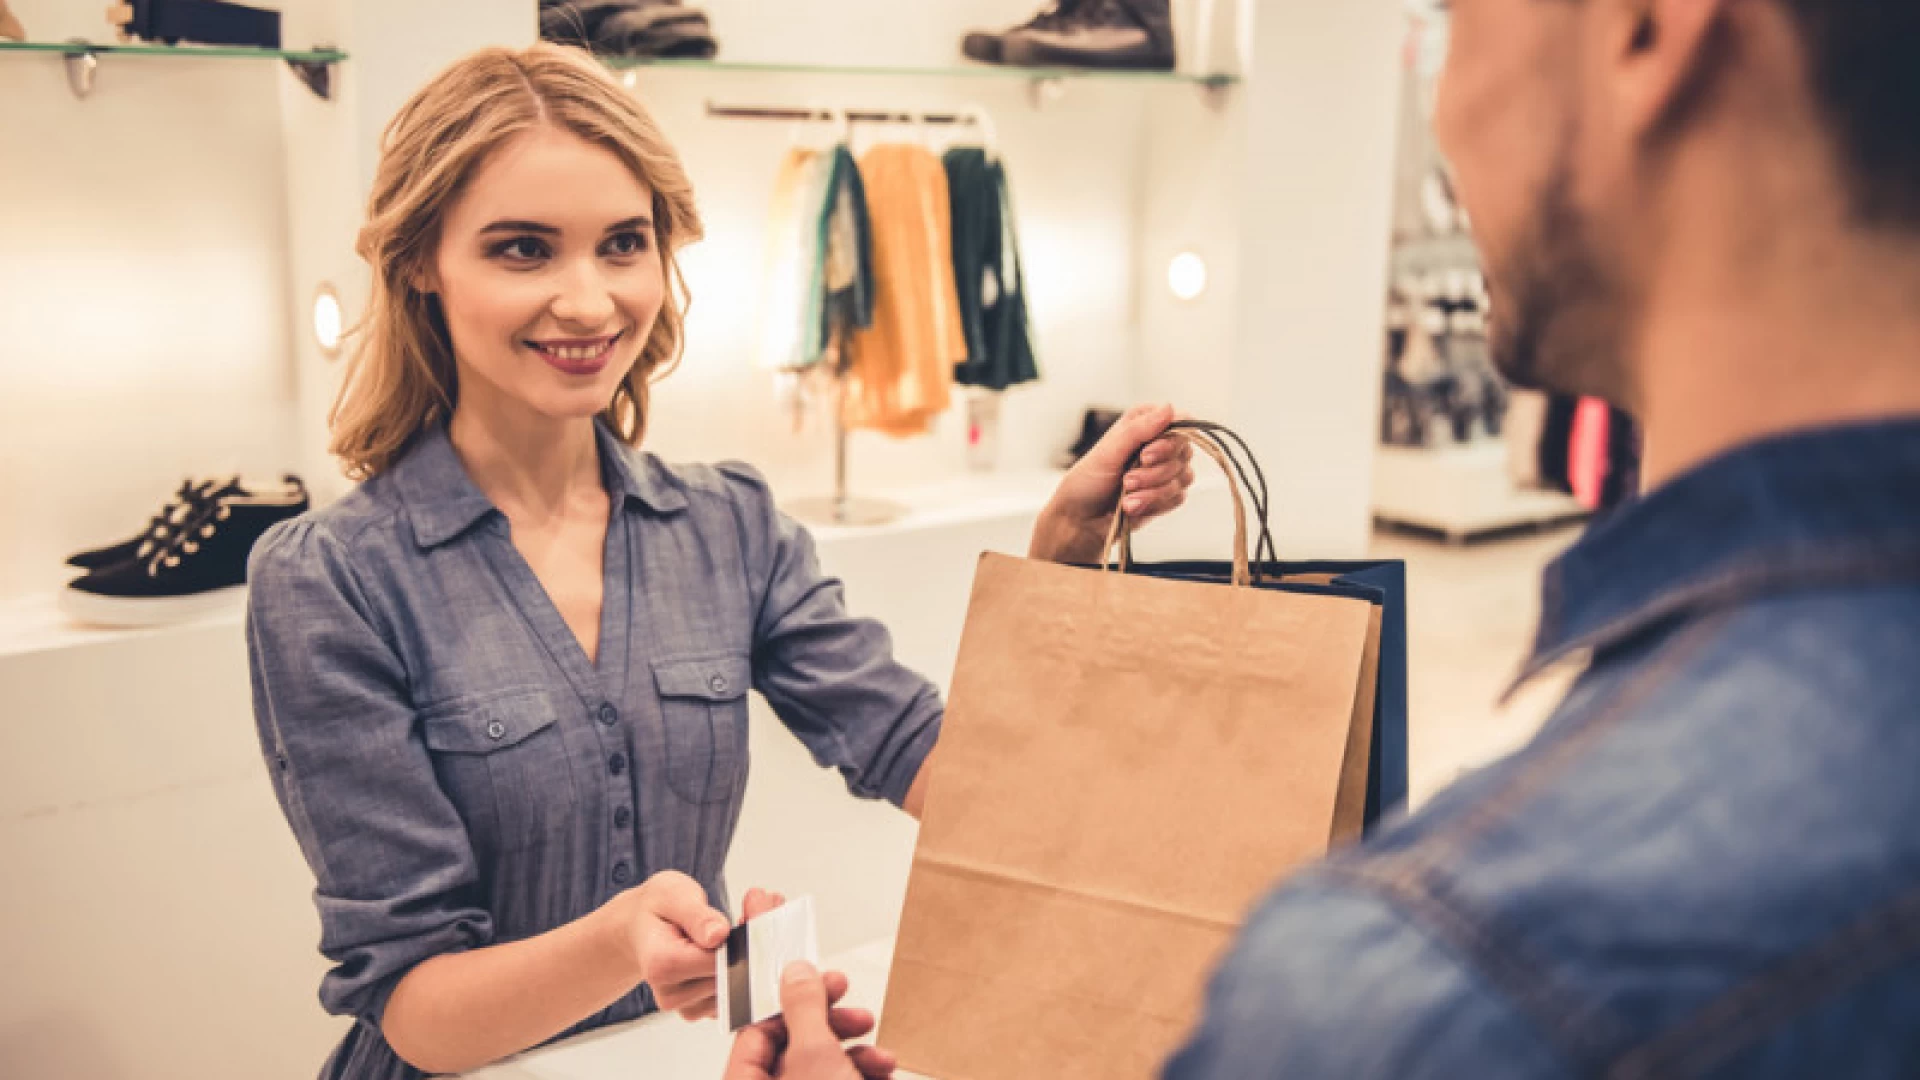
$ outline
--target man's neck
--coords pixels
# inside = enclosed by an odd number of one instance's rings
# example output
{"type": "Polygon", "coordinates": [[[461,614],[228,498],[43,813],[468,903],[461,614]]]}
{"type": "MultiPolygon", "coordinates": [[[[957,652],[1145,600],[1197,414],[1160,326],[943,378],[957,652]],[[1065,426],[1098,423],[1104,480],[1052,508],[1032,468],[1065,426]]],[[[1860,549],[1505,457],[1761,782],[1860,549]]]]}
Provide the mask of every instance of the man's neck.
{"type": "Polygon", "coordinates": [[[1713,287],[1697,265],[1673,288],[1652,290],[1653,305],[1636,349],[1639,412],[1645,427],[1644,485],[1650,489],[1722,453],[1751,442],[1792,431],[1920,413],[1920,254],[1920,243],[1889,236],[1878,239],[1855,237],[1802,249],[1798,264],[1775,262],[1771,273],[1744,272],[1713,287]]]}

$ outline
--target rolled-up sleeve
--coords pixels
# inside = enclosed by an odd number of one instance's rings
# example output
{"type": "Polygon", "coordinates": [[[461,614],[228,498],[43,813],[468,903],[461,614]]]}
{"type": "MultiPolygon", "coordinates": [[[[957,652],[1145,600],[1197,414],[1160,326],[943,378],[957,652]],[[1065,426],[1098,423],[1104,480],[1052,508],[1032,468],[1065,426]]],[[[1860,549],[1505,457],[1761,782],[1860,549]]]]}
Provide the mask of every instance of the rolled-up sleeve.
{"type": "Polygon", "coordinates": [[[325,1009],[379,1026],[388,996],[406,972],[427,957],[486,945],[492,937],[491,917],[478,905],[476,861],[463,823],[439,784],[415,720],[406,673],[340,542],[310,521],[296,520],[263,537],[252,556],[247,627],[255,721],[276,794],[316,879],[315,899],[322,927],[321,952],[336,965],[323,979],[320,996],[325,1009]]]}
{"type": "Polygon", "coordinates": [[[840,769],[853,795],[901,804],[938,738],[944,709],[936,686],[894,660],[890,635],[877,620],[853,617],[846,609],[842,583],[822,573],[812,537],[803,527],[779,511],[762,476],[750,467],[732,463],[718,467],[732,489],[756,605],[753,664],[755,687],[822,766],[840,769]]]}

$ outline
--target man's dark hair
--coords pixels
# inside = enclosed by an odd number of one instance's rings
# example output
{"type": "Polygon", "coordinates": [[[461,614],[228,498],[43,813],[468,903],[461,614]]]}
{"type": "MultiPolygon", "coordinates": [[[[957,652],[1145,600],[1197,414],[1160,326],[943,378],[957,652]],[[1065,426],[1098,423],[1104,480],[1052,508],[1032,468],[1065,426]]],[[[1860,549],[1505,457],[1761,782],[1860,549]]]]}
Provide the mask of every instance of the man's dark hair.
{"type": "Polygon", "coordinates": [[[1836,130],[1839,150],[1851,176],[1856,213],[1864,224],[1920,228],[1920,0],[1780,0],[1789,9],[1804,35],[1816,94],[1836,130]]]}

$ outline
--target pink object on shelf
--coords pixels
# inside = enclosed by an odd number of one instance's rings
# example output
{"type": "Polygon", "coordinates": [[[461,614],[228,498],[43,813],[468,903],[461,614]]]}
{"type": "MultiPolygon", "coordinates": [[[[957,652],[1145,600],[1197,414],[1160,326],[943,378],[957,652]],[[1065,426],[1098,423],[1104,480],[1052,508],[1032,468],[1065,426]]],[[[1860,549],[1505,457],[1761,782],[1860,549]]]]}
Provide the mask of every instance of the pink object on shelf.
{"type": "Polygon", "coordinates": [[[1610,409],[1606,402],[1593,398],[1582,398],[1578,405],[1572,429],[1569,462],[1569,477],[1575,498],[1586,510],[1600,509],[1608,468],[1610,409]]]}

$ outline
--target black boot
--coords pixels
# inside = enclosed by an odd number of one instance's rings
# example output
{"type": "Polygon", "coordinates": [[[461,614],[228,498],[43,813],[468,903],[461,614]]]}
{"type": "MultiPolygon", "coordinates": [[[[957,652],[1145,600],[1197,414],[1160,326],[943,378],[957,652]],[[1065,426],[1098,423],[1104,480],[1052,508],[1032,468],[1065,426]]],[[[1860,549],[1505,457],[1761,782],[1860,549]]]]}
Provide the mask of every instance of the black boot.
{"type": "Polygon", "coordinates": [[[1170,0],[1083,0],[1070,20],[1059,26],[1012,31],[1001,41],[1004,64],[1029,67],[1075,67],[1141,70],[1172,70],[1176,64],[1170,0]]]}
{"type": "Polygon", "coordinates": [[[1076,9],[1086,6],[1089,0],[1057,0],[1052,5],[1042,10],[1026,23],[1000,32],[973,32],[966,35],[962,42],[962,53],[969,58],[983,63],[1000,64],[1004,62],[1003,41],[1008,35],[1029,30],[1053,30],[1072,23],[1076,9]]]}

